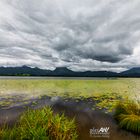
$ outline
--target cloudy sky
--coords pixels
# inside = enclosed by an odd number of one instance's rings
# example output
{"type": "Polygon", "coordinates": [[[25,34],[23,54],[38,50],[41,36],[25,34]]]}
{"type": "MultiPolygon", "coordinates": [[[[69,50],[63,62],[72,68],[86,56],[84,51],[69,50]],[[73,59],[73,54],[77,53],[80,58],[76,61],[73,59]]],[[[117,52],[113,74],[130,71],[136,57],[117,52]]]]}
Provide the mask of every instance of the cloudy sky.
{"type": "Polygon", "coordinates": [[[80,71],[89,70],[101,70],[122,71],[134,67],[140,66],[140,0],[0,0],[0,66],[20,66],[25,65],[33,67],[39,67],[45,69],[54,69],[57,67],[65,66],[75,71],[80,70],[80,71]]]}

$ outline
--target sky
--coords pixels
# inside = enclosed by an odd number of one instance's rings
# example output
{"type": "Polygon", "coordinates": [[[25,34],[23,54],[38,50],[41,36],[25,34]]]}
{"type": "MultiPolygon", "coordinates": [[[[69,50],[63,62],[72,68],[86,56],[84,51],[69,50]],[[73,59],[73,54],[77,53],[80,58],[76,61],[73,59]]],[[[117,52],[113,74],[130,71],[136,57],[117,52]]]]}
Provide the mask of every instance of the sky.
{"type": "Polygon", "coordinates": [[[26,65],[32,67],[38,67],[44,69],[49,69],[53,70],[57,67],[67,67],[72,70],[77,71],[83,71],[90,70],[92,71],[103,70],[120,72],[133,67],[140,67],[140,0],[0,0],[0,66],[11,67],[26,65]]]}

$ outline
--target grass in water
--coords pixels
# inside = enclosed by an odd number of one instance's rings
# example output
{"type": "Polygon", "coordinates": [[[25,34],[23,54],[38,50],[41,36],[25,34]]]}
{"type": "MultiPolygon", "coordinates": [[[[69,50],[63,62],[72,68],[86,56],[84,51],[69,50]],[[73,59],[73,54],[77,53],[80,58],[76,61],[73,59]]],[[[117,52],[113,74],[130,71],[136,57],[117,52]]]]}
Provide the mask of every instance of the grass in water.
{"type": "Polygon", "coordinates": [[[140,134],[140,102],[136,101],[135,102],[133,101],[126,101],[122,103],[122,102],[119,103],[116,108],[115,117],[119,123],[119,125],[120,127],[132,132],[137,133],[135,134],[140,134]]]}
{"type": "Polygon", "coordinates": [[[0,139],[3,140],[45,140],[75,140],[77,139],[77,135],[76,128],[74,120],[70,120],[63,115],[65,114],[60,115],[58,114],[54,115],[54,114],[50,107],[44,107],[43,109],[37,110],[29,110],[24,114],[21,117],[17,125],[15,126],[11,129],[7,127],[6,129],[6,127],[0,130],[0,139]]]}

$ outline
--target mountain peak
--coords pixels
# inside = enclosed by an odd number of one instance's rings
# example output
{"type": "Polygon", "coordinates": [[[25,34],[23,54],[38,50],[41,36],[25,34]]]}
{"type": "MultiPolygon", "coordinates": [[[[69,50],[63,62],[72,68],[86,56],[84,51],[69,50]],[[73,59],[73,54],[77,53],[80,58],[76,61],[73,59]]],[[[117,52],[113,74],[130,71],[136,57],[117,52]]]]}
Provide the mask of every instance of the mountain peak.
{"type": "Polygon", "coordinates": [[[134,73],[137,77],[137,74],[140,74],[140,67],[134,67],[130,69],[123,72],[121,73],[126,75],[131,74],[132,75],[133,74],[134,76],[134,73]]]}
{"type": "Polygon", "coordinates": [[[140,70],[140,67],[134,67],[129,70],[140,70]]]}
{"type": "Polygon", "coordinates": [[[55,67],[57,68],[53,71],[72,71],[70,70],[66,67],[55,67]]]}

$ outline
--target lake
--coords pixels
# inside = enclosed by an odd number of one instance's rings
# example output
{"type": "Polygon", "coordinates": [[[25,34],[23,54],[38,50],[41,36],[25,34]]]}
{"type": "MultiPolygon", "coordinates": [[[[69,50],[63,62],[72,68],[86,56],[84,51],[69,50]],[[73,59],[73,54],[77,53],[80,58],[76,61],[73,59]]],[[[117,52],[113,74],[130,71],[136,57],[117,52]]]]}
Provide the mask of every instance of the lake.
{"type": "Polygon", "coordinates": [[[114,79],[100,78],[68,77],[0,77],[0,123],[1,125],[5,122],[12,126],[20,115],[23,112],[29,107],[34,109],[43,107],[44,106],[52,106],[53,110],[58,113],[65,112],[65,115],[71,118],[75,117],[78,124],[78,129],[79,135],[81,140],[92,139],[89,135],[89,130],[94,127],[99,128],[103,126],[105,127],[108,126],[110,127],[110,140],[127,140],[131,138],[131,140],[135,140],[136,136],[126,131],[119,129],[117,124],[113,117],[114,108],[117,102],[129,98],[133,100],[139,99],[140,88],[139,84],[140,80],[139,78],[120,78],[114,79]]]}

